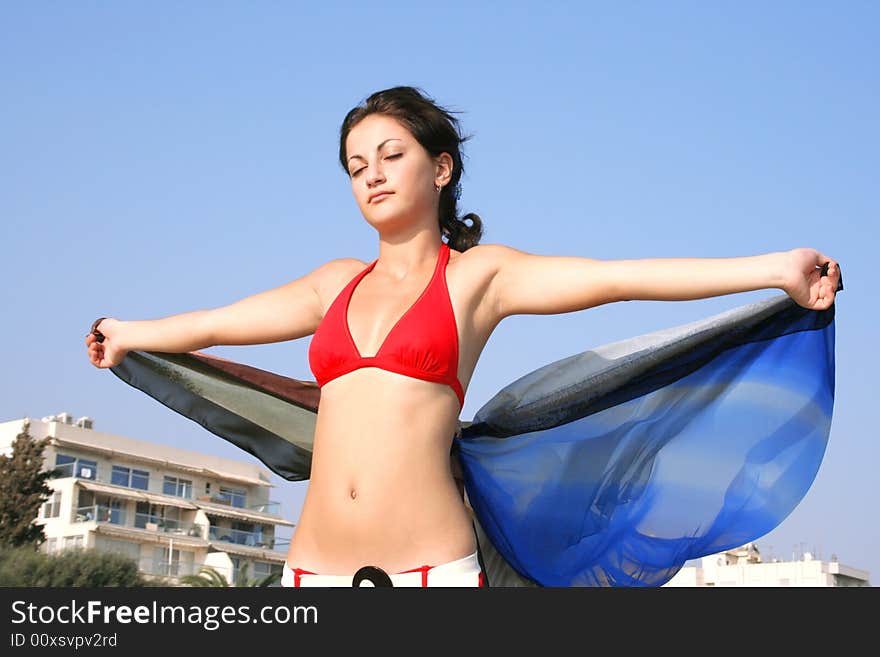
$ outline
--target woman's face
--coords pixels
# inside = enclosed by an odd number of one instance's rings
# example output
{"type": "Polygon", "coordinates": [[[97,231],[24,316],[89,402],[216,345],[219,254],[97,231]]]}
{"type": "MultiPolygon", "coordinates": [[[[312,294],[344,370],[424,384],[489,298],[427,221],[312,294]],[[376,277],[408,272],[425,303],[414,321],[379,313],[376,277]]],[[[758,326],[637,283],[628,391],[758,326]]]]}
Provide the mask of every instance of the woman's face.
{"type": "Polygon", "coordinates": [[[361,212],[371,225],[388,227],[403,220],[413,221],[421,218],[437,221],[439,195],[435,186],[448,183],[452,159],[446,153],[434,159],[416,140],[409,131],[394,118],[379,114],[371,114],[359,122],[349,133],[346,139],[347,166],[355,199],[361,212]]]}

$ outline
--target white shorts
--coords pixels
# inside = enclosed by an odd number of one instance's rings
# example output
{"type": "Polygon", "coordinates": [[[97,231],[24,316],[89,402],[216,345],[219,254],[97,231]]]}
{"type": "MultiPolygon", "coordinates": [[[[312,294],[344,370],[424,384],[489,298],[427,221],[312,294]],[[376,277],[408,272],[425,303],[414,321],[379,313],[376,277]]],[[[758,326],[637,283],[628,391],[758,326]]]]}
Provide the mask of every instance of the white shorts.
{"type": "MultiPolygon", "coordinates": [[[[485,580],[478,558],[479,553],[475,552],[469,556],[437,566],[425,566],[402,572],[388,575],[394,587],[485,587],[485,580]]],[[[352,587],[356,575],[323,575],[297,568],[291,569],[285,561],[281,581],[282,587],[352,587]]],[[[363,579],[357,586],[376,586],[375,582],[369,579],[363,579]]]]}

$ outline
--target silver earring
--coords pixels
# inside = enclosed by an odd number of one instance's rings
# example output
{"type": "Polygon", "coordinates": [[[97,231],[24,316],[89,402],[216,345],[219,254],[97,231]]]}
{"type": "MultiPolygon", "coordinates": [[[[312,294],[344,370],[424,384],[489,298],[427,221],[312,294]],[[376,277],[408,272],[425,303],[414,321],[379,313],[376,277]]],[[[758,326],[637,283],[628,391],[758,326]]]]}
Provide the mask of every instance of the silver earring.
{"type": "Polygon", "coordinates": [[[435,191],[439,193],[442,191],[442,186],[439,185],[435,185],[435,191]]]}

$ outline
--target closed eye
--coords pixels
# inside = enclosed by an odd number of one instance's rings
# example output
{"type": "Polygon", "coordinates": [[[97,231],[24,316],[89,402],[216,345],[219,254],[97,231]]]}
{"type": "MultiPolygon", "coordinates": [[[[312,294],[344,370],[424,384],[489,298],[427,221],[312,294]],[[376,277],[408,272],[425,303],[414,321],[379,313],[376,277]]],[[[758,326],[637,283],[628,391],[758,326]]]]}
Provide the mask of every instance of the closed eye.
{"type": "MultiPolygon", "coordinates": [[[[396,159],[402,157],[402,152],[397,154],[387,155],[384,159],[388,160],[391,159],[396,159]]],[[[363,167],[358,169],[350,174],[352,178],[356,177],[359,174],[367,167],[363,167]]]]}

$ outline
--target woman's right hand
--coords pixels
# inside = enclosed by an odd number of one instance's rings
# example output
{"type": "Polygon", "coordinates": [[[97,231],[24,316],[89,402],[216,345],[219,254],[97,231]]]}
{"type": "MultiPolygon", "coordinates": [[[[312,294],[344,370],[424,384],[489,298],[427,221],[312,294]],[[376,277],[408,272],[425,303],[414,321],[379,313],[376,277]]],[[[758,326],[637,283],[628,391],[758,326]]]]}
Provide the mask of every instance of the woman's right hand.
{"type": "Polygon", "coordinates": [[[94,328],[104,336],[104,341],[98,342],[98,336],[91,332],[86,337],[86,344],[90,361],[96,368],[109,368],[118,365],[129,351],[119,346],[122,322],[112,318],[104,318],[94,328]]]}

